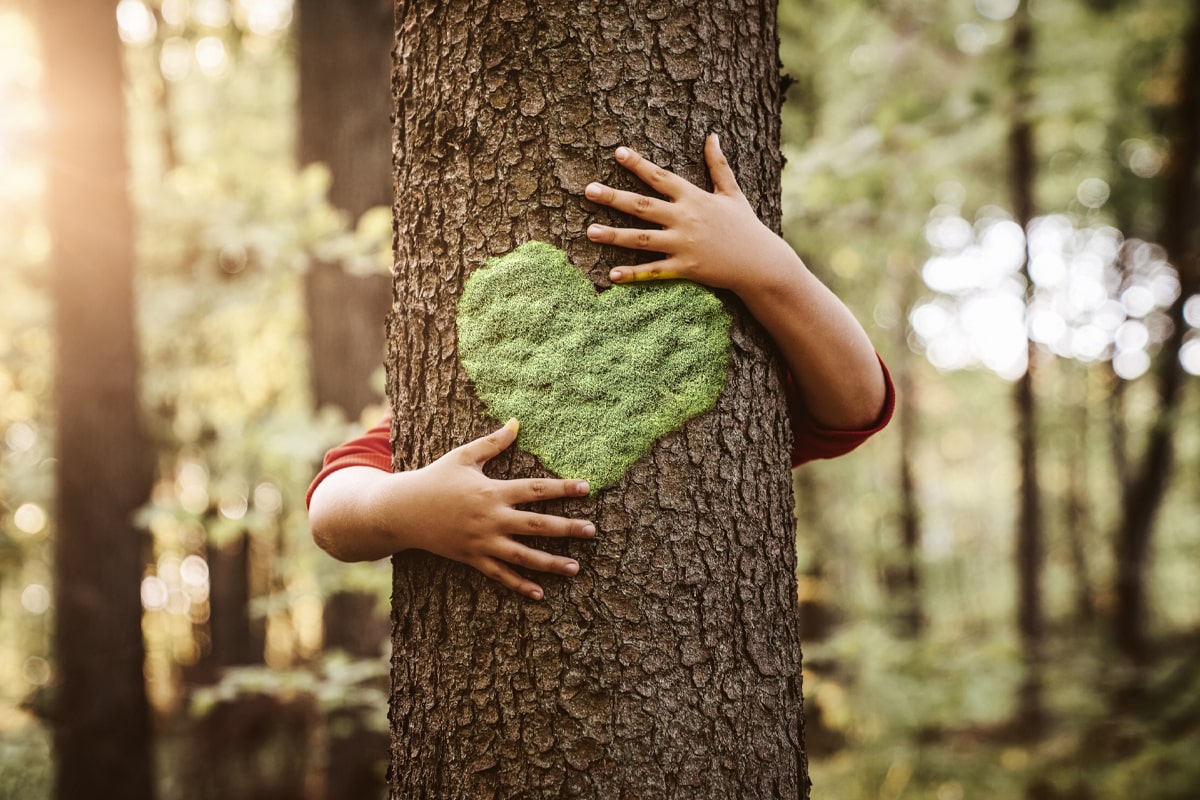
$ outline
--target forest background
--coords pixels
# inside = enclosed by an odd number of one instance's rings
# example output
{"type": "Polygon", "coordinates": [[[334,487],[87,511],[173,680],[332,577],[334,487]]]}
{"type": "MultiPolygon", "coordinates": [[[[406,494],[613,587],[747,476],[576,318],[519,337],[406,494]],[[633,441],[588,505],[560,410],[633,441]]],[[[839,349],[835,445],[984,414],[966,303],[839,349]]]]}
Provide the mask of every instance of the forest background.
{"type": "MultiPolygon", "coordinates": [[[[793,79],[783,113],[784,235],[864,322],[899,383],[901,405],[892,427],[850,456],[795,471],[810,759],[816,796],[844,798],[1193,797],[1200,780],[1200,432],[1200,296],[1196,296],[1196,163],[1189,163],[1190,215],[1168,201],[1178,119],[1200,130],[1183,101],[1193,4],[1179,0],[974,0],[784,0],[779,9],[783,68],[793,79]],[[1165,481],[1144,541],[1131,543],[1131,500],[1151,472],[1165,481]],[[1186,230],[1180,254],[1165,246],[1172,223],[1186,230]],[[1145,607],[1130,606],[1129,580],[1144,587],[1145,607]],[[1166,435],[1174,450],[1156,458],[1155,435],[1166,435]],[[1180,388],[1164,400],[1164,380],[1174,373],[1180,388]]],[[[142,595],[147,685],[156,720],[160,797],[202,797],[195,762],[212,767],[222,796],[315,796],[332,785],[329,754],[336,739],[386,730],[386,657],[353,656],[325,647],[322,621],[329,597],[367,591],[386,610],[389,565],[338,565],[309,540],[302,498],[324,450],[383,414],[382,398],[356,418],[314,404],[304,275],[314,263],[339,263],[354,274],[386,274],[391,262],[391,210],[384,205],[352,216],[330,203],[336,173],[297,157],[298,54],[292,0],[120,0],[112,23],[124,46],[129,159],[137,235],[136,285],[142,412],[156,450],[153,492],[138,518],[148,535],[142,595]],[[215,606],[231,597],[244,622],[237,655],[215,646],[215,606]],[[220,744],[250,719],[258,738],[220,744]]],[[[0,2],[0,798],[50,797],[52,776],[54,565],[54,351],[44,135],[55,101],[45,96],[33,0],[0,2]]]]}

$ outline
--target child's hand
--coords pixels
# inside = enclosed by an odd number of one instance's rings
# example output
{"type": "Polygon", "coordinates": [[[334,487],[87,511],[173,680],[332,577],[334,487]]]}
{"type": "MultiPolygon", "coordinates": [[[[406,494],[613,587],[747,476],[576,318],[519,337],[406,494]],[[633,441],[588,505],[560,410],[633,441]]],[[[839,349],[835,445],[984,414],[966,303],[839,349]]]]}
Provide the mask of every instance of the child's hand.
{"type": "Polygon", "coordinates": [[[584,191],[588,199],[662,226],[661,230],[615,228],[594,224],[587,229],[590,240],[632,249],[653,251],[667,254],[664,259],[636,266],[622,266],[611,269],[610,279],[619,282],[672,278],[686,278],[706,285],[732,290],[747,300],[746,294],[764,292],[787,279],[787,272],[795,270],[798,260],[790,247],[759,220],[740,189],[715,133],[706,140],[705,154],[715,191],[710,193],[624,147],[617,149],[616,160],[668,200],[617,190],[598,183],[589,184],[584,191]]]}
{"type": "Polygon", "coordinates": [[[883,411],[887,385],[869,337],[842,302],[812,274],[786,242],[760,222],[742,192],[714,133],[706,140],[705,153],[715,192],[709,193],[624,147],[616,151],[617,160],[666,200],[592,183],[584,189],[588,199],[663,227],[659,230],[616,228],[594,224],[588,227],[588,238],[599,243],[666,254],[666,258],[645,264],[612,268],[610,278],[616,283],[667,278],[684,278],[736,293],[749,311],[769,333],[783,355],[805,409],[821,426],[842,430],[861,430],[873,425],[883,411]]]}
{"type": "Polygon", "coordinates": [[[515,419],[496,432],[457,448],[422,469],[386,476],[394,481],[380,483],[373,504],[378,519],[389,520],[404,530],[404,547],[416,547],[469,565],[508,588],[540,601],[544,591],[535,583],[521,576],[510,565],[565,575],[575,575],[580,567],[576,561],[529,547],[512,537],[523,536],[591,538],[596,533],[593,523],[514,509],[519,504],[560,498],[587,496],[589,488],[585,481],[548,479],[495,480],[483,474],[483,465],[511,445],[518,433],[515,419]]]}

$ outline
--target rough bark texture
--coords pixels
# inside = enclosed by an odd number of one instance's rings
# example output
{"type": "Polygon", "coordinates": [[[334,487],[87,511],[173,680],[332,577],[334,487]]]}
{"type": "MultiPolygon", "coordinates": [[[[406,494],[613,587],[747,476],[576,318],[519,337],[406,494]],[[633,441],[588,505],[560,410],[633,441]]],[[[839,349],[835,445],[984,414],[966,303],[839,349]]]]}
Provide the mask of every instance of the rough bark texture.
{"type": "Polygon", "coordinates": [[[141,587],[143,534],[133,523],[133,513],[148,497],[151,474],[150,447],[139,420],[138,367],[132,284],[134,257],[132,213],[126,191],[127,171],[120,43],[111,1],[66,0],[41,9],[46,89],[51,109],[47,161],[50,166],[47,213],[54,246],[52,259],[55,303],[57,437],[56,441],[55,648],[58,691],[55,728],[56,796],[65,799],[102,795],[142,800],[154,796],[149,708],[144,687],[141,587]]]}
{"type": "MultiPolygon", "coordinates": [[[[1037,412],[1034,388],[1038,351],[1031,339],[1028,345],[1028,367],[1014,385],[1014,409],[1016,418],[1020,479],[1016,536],[1015,563],[1018,580],[1017,625],[1024,652],[1026,672],[1018,700],[1020,722],[1034,732],[1043,725],[1042,675],[1044,624],[1042,581],[1045,549],[1037,462],[1038,458],[1037,412]]],[[[1022,4],[1015,17],[1012,51],[1014,61],[1013,84],[1015,103],[1009,141],[1011,191],[1016,221],[1026,230],[1035,213],[1034,190],[1036,163],[1032,126],[1029,117],[1032,100],[1031,78],[1034,34],[1027,4],[1022,4]]],[[[1022,270],[1026,285],[1026,303],[1032,300],[1033,286],[1027,258],[1022,270]]]]}
{"type": "MultiPolygon", "coordinates": [[[[413,553],[395,557],[391,793],[394,798],[458,797],[751,798],[807,796],[787,417],[778,367],[766,340],[732,298],[725,298],[736,317],[729,383],[716,408],[662,441],[620,481],[593,501],[572,501],[549,509],[594,519],[600,532],[593,542],[543,543],[580,559],[581,571],[574,579],[543,578],[548,596],[540,604],[519,598],[460,564],[413,553]]],[[[397,35],[395,150],[397,270],[387,358],[397,469],[416,468],[497,425],[486,417],[456,357],[455,307],[467,274],[531,238],[561,246],[600,288],[607,285],[607,268],[635,256],[593,246],[583,235],[587,223],[617,218],[582,199],[590,179],[633,188],[612,159],[612,149],[625,143],[700,185],[709,185],[701,156],[704,135],[716,129],[749,198],[768,225],[779,226],[779,71],[773,2],[730,0],[681,7],[668,2],[401,0],[396,7],[397,35]]],[[[492,462],[498,476],[543,474],[534,458],[518,451],[492,462]]]]}
{"type": "Polygon", "coordinates": [[[1181,294],[1169,311],[1174,328],[1160,355],[1155,376],[1159,398],[1158,413],[1141,460],[1125,488],[1122,520],[1116,536],[1117,606],[1114,621],[1114,636],[1121,651],[1133,661],[1144,661],[1148,655],[1145,572],[1154,520],[1167,489],[1173,465],[1175,424],[1184,374],[1178,356],[1189,326],[1183,316],[1183,306],[1187,299],[1200,291],[1200,245],[1196,242],[1200,226],[1197,220],[1200,198],[1197,170],[1200,165],[1200,11],[1195,11],[1183,45],[1183,61],[1177,86],[1177,99],[1169,130],[1171,145],[1165,183],[1164,215],[1160,240],[1180,275],[1181,294]]]}
{"type": "MultiPolygon", "coordinates": [[[[330,203],[356,218],[373,206],[386,206],[392,203],[389,82],[392,38],[392,0],[300,0],[298,18],[299,58],[299,159],[302,164],[318,161],[328,165],[334,179],[330,191],[330,203]]],[[[314,397],[317,407],[332,404],[353,418],[379,398],[369,385],[369,377],[380,366],[384,349],[384,322],[388,308],[390,278],[385,275],[360,276],[347,274],[339,264],[314,263],[305,280],[314,397]]]]}

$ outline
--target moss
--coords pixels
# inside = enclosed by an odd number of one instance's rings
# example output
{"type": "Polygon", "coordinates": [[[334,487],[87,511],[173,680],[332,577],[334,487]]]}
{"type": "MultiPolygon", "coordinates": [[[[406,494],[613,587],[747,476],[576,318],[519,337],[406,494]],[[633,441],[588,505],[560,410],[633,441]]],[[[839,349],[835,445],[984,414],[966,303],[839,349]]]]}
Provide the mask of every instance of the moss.
{"type": "Polygon", "coordinates": [[[503,256],[491,259],[468,280],[458,307],[458,346],[463,365],[492,416],[501,421],[516,417],[521,424],[517,445],[539,457],[548,469],[563,477],[588,479],[594,492],[617,481],[661,437],[682,427],[687,420],[712,408],[725,385],[730,349],[729,316],[713,293],[692,282],[680,280],[617,285],[601,293],[561,250],[541,242],[530,242],[503,256]]]}

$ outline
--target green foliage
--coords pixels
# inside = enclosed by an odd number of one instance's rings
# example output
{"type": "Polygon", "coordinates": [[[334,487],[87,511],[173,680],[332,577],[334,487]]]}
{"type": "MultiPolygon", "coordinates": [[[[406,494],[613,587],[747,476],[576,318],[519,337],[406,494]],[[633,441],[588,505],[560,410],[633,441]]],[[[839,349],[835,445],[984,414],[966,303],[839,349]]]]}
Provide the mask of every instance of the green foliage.
{"type": "Polygon", "coordinates": [[[589,480],[593,494],[618,480],[661,437],[682,427],[687,420],[712,408],[724,387],[728,365],[730,318],[715,295],[696,284],[681,280],[614,286],[598,296],[591,282],[555,246],[531,241],[474,272],[466,284],[458,311],[459,352],[464,366],[493,417],[501,421],[516,417],[521,423],[518,445],[539,457],[556,475],[589,480]]]}
{"type": "Polygon", "coordinates": [[[217,684],[199,689],[192,694],[188,713],[195,717],[203,717],[219,704],[233,701],[242,696],[267,694],[283,700],[310,698],[323,713],[346,710],[356,712],[365,729],[386,732],[388,700],[386,689],[389,665],[385,657],[370,659],[351,659],[339,652],[325,655],[318,663],[304,669],[284,670],[259,667],[239,667],[226,670],[217,684]]]}
{"type": "Polygon", "coordinates": [[[52,782],[51,738],[47,729],[41,725],[30,722],[6,729],[0,729],[0,800],[34,800],[51,797],[52,782]]]}

